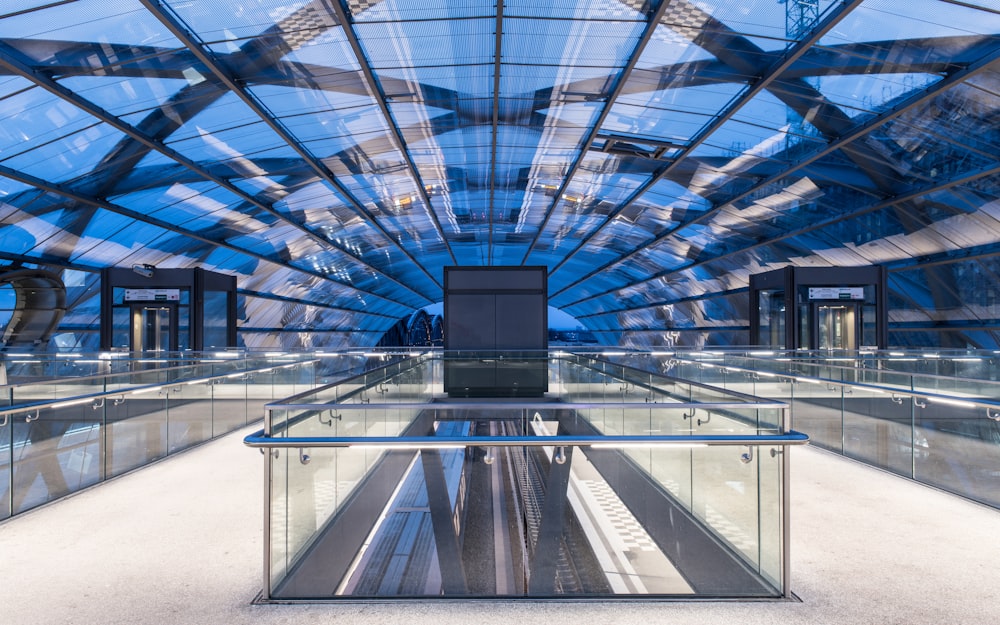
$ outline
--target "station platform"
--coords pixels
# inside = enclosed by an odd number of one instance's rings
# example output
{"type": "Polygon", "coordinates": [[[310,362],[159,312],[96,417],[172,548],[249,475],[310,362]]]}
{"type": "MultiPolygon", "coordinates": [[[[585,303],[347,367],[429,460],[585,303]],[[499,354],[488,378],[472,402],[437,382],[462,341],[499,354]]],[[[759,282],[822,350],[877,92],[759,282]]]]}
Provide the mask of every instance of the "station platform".
{"type": "Polygon", "coordinates": [[[550,624],[562,622],[644,625],[654,621],[684,624],[832,624],[983,625],[1000,622],[1000,585],[996,584],[1000,512],[810,447],[792,449],[791,587],[799,601],[716,602],[598,601],[402,601],[313,605],[253,605],[262,583],[262,456],[241,444],[248,428],[0,523],[0,574],[4,578],[1,622],[10,625],[34,625],[39,623],[122,624],[238,624],[465,625],[472,623],[550,624]]]}

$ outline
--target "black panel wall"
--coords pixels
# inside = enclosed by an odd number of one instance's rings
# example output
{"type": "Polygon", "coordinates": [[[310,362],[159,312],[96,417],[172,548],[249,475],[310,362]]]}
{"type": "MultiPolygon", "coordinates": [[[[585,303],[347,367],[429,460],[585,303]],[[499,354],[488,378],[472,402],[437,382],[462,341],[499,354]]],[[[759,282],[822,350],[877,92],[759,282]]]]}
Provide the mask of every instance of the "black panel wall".
{"type": "Polygon", "coordinates": [[[446,351],[445,372],[445,389],[451,396],[537,396],[547,391],[547,364],[545,359],[548,339],[547,322],[547,271],[545,267],[532,266],[528,267],[446,267],[444,277],[444,347],[446,351]]]}

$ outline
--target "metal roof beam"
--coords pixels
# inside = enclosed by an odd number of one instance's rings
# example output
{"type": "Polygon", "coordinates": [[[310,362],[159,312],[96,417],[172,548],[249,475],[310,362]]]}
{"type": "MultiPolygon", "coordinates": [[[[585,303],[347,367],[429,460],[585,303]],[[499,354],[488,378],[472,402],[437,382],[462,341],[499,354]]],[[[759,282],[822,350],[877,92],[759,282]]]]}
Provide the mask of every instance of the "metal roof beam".
{"type": "Polygon", "coordinates": [[[763,179],[737,194],[717,203],[710,209],[690,220],[665,231],[646,244],[645,248],[635,250],[579,278],[556,293],[550,294],[553,298],[560,293],[613,266],[626,262],[647,248],[690,226],[700,223],[729,205],[751,196],[758,191],[783,179],[801,169],[863,137],[914,108],[923,104],[950,88],[984,71],[992,64],[1000,59],[1000,41],[991,51],[976,61],[949,75],[920,92],[914,94],[890,109],[857,124],[843,134],[831,140],[822,148],[763,179]]]}
{"type": "MultiPolygon", "coordinates": [[[[808,52],[810,48],[831,30],[864,0],[849,0],[832,12],[803,39],[790,49],[786,54],[764,70],[741,96],[735,100],[710,123],[702,129],[676,157],[673,161],[642,185],[614,211],[609,214],[603,224],[582,240],[550,272],[550,277],[564,266],[578,251],[602,231],[605,226],[614,222],[614,218],[661,180],[669,175],[711,135],[733,117],[741,108],[766,89],[790,67],[808,52]]],[[[579,278],[550,296],[553,297],[598,273],[600,269],[579,278]]]]}
{"type": "MultiPolygon", "coordinates": [[[[297,266],[229,243],[223,240],[212,238],[136,211],[118,205],[103,199],[84,194],[56,183],[49,182],[0,164],[0,175],[87,206],[102,209],[179,234],[209,245],[234,251],[247,256],[319,278],[337,284],[357,293],[386,301],[394,305],[409,309],[414,306],[387,297],[361,290],[351,285],[332,278],[328,274],[297,266]]],[[[365,311],[351,309],[353,313],[370,314],[365,311]]]]}
{"type": "MultiPolygon", "coordinates": [[[[322,248],[335,249],[351,258],[361,266],[386,277],[390,281],[428,302],[429,298],[382,272],[348,250],[334,243],[302,224],[285,216],[270,205],[259,201],[222,177],[199,165],[161,142],[150,137],[93,103],[70,91],[43,73],[30,67],[17,57],[18,53],[0,41],[0,66],[17,75],[30,81],[54,95],[68,102],[126,135],[136,142],[173,160],[203,180],[210,181],[225,189],[245,202],[285,223],[295,227],[322,248]]],[[[109,195],[120,190],[105,185],[100,195],[109,195]]]]}
{"type": "Polygon", "coordinates": [[[374,73],[354,30],[351,18],[345,11],[340,1],[334,0],[329,3],[359,64],[366,83],[382,114],[389,128],[396,148],[404,159],[419,194],[427,209],[428,214],[445,248],[453,263],[458,263],[434,209],[432,202],[410,153],[406,142],[386,102],[386,95],[374,73]]]}
{"type": "Polygon", "coordinates": [[[605,105],[597,119],[581,143],[579,152],[556,192],[552,203],[546,211],[545,215],[520,264],[524,265],[532,253],[546,228],[555,210],[582,164],[594,140],[611,111],[646,47],[660,24],[661,19],[673,0],[661,0],[659,6],[649,19],[643,33],[632,52],[627,63],[615,80],[615,84],[606,99],[605,105]]]}
{"type": "Polygon", "coordinates": [[[503,23],[504,11],[504,0],[496,0],[497,12],[495,24],[493,93],[491,130],[491,139],[488,210],[489,214],[489,228],[487,265],[492,265],[493,253],[494,216],[495,208],[496,182],[499,124],[500,122],[500,100],[502,57],[503,23]]]}
{"type": "MultiPolygon", "coordinates": [[[[919,199],[921,197],[984,178],[1000,174],[1000,164],[975,171],[962,174],[948,180],[940,181],[908,190],[892,197],[883,199],[868,206],[810,225],[806,227],[716,256],[660,272],[637,281],[597,294],[576,300],[562,306],[566,308],[588,301],[609,295],[622,289],[629,288],[648,282],[661,279],[679,272],[691,269],[774,244],[810,233],[837,223],[883,209],[919,199]]],[[[614,312],[622,312],[629,309],[622,309],[614,312]]]]}
{"type": "Polygon", "coordinates": [[[368,209],[363,206],[344,185],[339,182],[334,174],[302,145],[245,87],[246,81],[231,75],[221,62],[158,0],[138,0],[155,17],[197,57],[227,89],[235,95],[290,147],[324,180],[336,189],[342,196],[348,200],[358,213],[369,221],[375,229],[394,245],[426,275],[436,286],[441,287],[441,283],[403,246],[401,241],[388,232],[368,209]]]}

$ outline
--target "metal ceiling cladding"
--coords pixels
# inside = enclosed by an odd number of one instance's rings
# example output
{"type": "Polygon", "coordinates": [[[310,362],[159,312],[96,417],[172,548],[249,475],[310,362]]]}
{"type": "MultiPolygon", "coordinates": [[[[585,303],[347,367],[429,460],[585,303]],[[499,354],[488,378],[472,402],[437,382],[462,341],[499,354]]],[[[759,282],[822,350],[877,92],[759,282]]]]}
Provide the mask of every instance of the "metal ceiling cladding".
{"type": "MultiPolygon", "coordinates": [[[[238,275],[247,313],[243,328],[329,326],[311,345],[371,344],[400,317],[440,299],[444,266],[544,264],[550,271],[550,301],[596,331],[600,341],[634,346],[747,342],[747,275],[791,264],[807,266],[883,264],[889,267],[896,344],[1000,345],[1000,160],[1000,11],[989,2],[826,0],[804,11],[797,0],[670,0],[447,1],[443,0],[144,0],[53,2],[9,0],[0,9],[0,262],[91,271],[110,265],[197,266],[238,275]]],[[[95,308],[83,293],[80,310],[95,308]]]]}

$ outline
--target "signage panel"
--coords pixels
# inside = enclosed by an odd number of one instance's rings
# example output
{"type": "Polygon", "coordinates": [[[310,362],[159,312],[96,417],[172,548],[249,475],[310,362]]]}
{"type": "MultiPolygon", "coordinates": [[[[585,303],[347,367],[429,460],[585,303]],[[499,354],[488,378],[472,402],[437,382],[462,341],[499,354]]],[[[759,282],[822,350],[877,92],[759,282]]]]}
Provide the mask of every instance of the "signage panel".
{"type": "Polygon", "coordinates": [[[864,287],[809,287],[808,291],[810,300],[864,300],[864,287]]]}
{"type": "Polygon", "coordinates": [[[179,302],[180,298],[180,289],[125,289],[124,301],[128,302],[135,301],[147,302],[148,301],[166,301],[179,302]]]}

